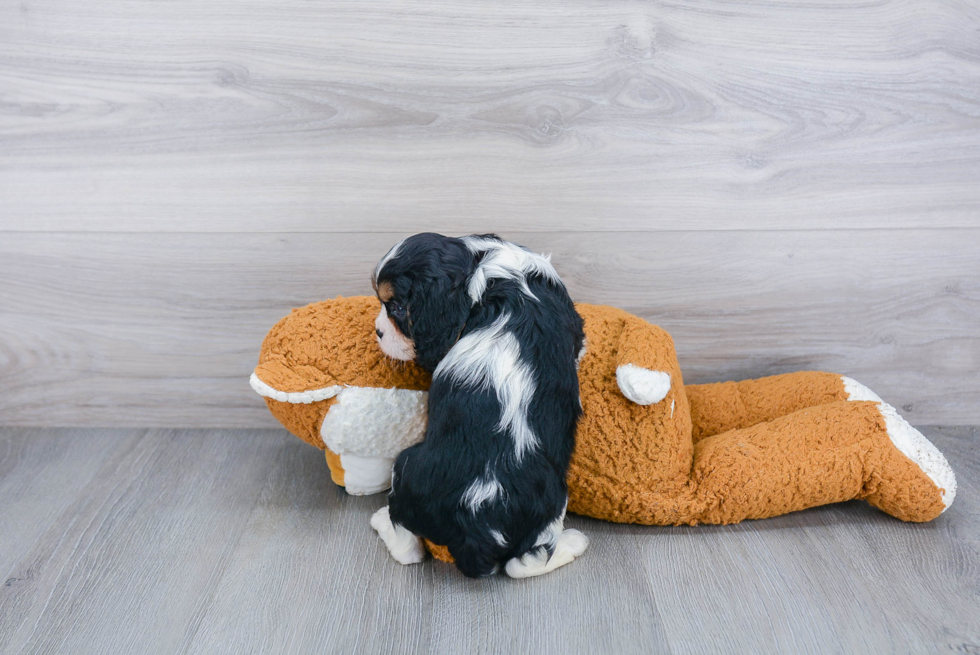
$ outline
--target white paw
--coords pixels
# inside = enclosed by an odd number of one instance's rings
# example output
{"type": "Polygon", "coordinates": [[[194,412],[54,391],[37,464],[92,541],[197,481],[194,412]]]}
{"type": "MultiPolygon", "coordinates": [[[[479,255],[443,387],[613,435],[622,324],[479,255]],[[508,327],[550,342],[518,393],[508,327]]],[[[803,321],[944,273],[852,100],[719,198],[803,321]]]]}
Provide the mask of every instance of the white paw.
{"type": "Polygon", "coordinates": [[[389,489],[391,485],[391,474],[394,458],[380,457],[370,457],[348,454],[340,454],[341,465],[344,470],[344,488],[350,495],[368,495],[378,493],[389,489]]]}
{"type": "Polygon", "coordinates": [[[882,402],[882,399],[869,388],[853,379],[845,376],[841,376],[845,391],[848,395],[847,401],[865,401],[882,402]]]}
{"type": "Polygon", "coordinates": [[[407,565],[423,562],[425,552],[422,540],[400,525],[394,525],[390,519],[389,510],[386,505],[380,509],[372,516],[370,524],[385,544],[393,558],[402,565],[407,565]]]}
{"type": "Polygon", "coordinates": [[[895,409],[886,403],[880,402],[878,408],[885,421],[888,435],[894,445],[923,471],[941,491],[944,504],[944,511],[951,505],[956,495],[957,485],[954,472],[943,455],[935,445],[897,413],[895,409]]]}
{"type": "Polygon", "coordinates": [[[575,529],[565,529],[558,541],[556,548],[556,554],[561,550],[572,558],[576,558],[582,555],[589,545],[589,539],[585,534],[575,529]]]}
{"type": "Polygon", "coordinates": [[[543,575],[571,562],[576,558],[582,555],[590,543],[586,535],[575,529],[565,529],[557,540],[553,554],[548,558],[547,550],[543,549],[531,551],[520,558],[515,558],[508,561],[505,567],[506,574],[512,578],[523,578],[543,575]]]}
{"type": "Polygon", "coordinates": [[[941,452],[923,434],[908,423],[891,405],[884,403],[878,395],[866,386],[849,377],[841,377],[849,401],[869,401],[878,403],[878,409],[885,421],[888,435],[895,447],[919,467],[933,482],[940,489],[945,507],[943,511],[951,505],[956,495],[957,485],[954,472],[941,452]]]}
{"type": "Polygon", "coordinates": [[[669,374],[661,371],[653,371],[631,364],[618,366],[616,371],[617,383],[623,394],[630,400],[641,405],[649,405],[659,402],[665,398],[670,389],[671,379],[669,374]]]}

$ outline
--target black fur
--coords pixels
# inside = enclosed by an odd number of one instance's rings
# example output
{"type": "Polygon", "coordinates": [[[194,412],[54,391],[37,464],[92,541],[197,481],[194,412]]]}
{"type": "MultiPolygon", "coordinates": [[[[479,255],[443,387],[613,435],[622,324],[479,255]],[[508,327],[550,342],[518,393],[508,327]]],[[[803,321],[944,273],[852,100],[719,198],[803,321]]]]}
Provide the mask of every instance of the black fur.
{"type": "MultiPolygon", "coordinates": [[[[460,338],[489,326],[505,313],[511,315],[506,327],[520,344],[520,359],[530,367],[536,385],[527,410],[527,420],[540,445],[517,460],[512,434],[498,429],[502,407],[492,386],[463,386],[448,376],[435,376],[429,392],[428,425],[424,441],[402,452],[395,461],[389,507],[391,520],[415,534],[447,546],[461,572],[472,577],[492,574],[509,560],[534,549],[540,533],[563,512],[567,497],[566,475],[573,447],[576,423],[581,413],[576,362],[584,340],[582,321],[562,284],[531,274],[526,281],[536,300],[526,296],[516,280],[491,279],[481,300],[473,305],[466,286],[482,257],[471,253],[461,240],[428,233],[409,238],[378,274],[375,283],[389,282],[394,290],[388,314],[402,333],[415,342],[417,362],[432,372],[460,338]],[[473,512],[461,502],[465,491],[475,481],[491,472],[503,488],[503,494],[473,512]],[[500,547],[491,530],[502,533],[507,545],[500,547]]],[[[542,546],[553,552],[554,542],[542,546]]]]}

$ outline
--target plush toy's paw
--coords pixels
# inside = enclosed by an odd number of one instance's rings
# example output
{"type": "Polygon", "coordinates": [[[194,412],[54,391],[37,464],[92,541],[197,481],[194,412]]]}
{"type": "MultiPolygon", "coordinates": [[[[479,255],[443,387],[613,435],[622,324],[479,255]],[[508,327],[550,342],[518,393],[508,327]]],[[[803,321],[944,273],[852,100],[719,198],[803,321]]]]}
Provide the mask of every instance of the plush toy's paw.
{"type": "Polygon", "coordinates": [[[957,486],[954,472],[943,455],[934,444],[927,439],[923,434],[912,426],[890,405],[886,403],[871,389],[851,378],[842,375],[841,379],[849,401],[868,401],[877,403],[878,409],[884,419],[888,435],[893,445],[917,466],[933,483],[939,489],[944,506],[943,511],[951,505],[956,495],[957,486]]]}
{"type": "Polygon", "coordinates": [[[671,379],[669,374],[661,371],[653,371],[631,364],[618,366],[616,371],[617,383],[623,394],[630,400],[641,405],[650,405],[659,402],[665,398],[670,389],[671,379]]]}
{"type": "Polygon", "coordinates": [[[339,459],[344,472],[343,483],[346,491],[352,495],[368,495],[378,493],[389,489],[391,485],[391,472],[394,458],[361,456],[349,454],[342,454],[339,459]]]}
{"type": "Polygon", "coordinates": [[[371,527],[375,529],[395,560],[404,565],[419,563],[423,561],[425,554],[425,550],[421,539],[403,527],[392,523],[387,505],[378,510],[371,518],[371,527]]]}
{"type": "Polygon", "coordinates": [[[884,419],[888,435],[895,447],[919,467],[940,491],[944,505],[943,512],[951,505],[956,495],[957,485],[954,472],[939,449],[919,431],[912,426],[891,406],[881,401],[877,406],[884,419]]]}
{"type": "Polygon", "coordinates": [[[847,400],[854,401],[871,401],[881,403],[882,399],[874,392],[866,386],[855,380],[846,376],[841,376],[841,380],[844,386],[844,390],[848,397],[847,400]]]}
{"type": "Polygon", "coordinates": [[[583,554],[589,543],[588,537],[576,529],[567,529],[562,531],[556,542],[554,551],[549,559],[547,550],[542,548],[530,551],[520,558],[514,558],[508,561],[505,567],[506,574],[512,578],[523,578],[542,575],[550,572],[572,561],[583,554]]]}

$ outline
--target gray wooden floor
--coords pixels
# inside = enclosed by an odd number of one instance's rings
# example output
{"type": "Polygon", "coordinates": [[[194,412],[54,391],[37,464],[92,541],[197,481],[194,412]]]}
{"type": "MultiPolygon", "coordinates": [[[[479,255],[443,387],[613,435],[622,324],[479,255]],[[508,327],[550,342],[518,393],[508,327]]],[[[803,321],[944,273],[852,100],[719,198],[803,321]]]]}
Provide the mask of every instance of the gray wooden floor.
{"type": "Polygon", "coordinates": [[[0,651],[7,653],[266,652],[431,652],[603,652],[978,652],[980,643],[980,461],[977,428],[927,428],[956,469],[961,486],[955,505],[934,523],[904,524],[856,502],[727,527],[661,528],[616,525],[572,516],[568,522],[589,534],[593,543],[581,561],[543,578],[516,582],[503,577],[474,581],[437,562],[403,568],[391,560],[367,524],[370,514],[384,503],[384,496],[352,498],[330,484],[321,453],[278,430],[0,429],[0,556],[5,582],[0,589],[0,651]]]}

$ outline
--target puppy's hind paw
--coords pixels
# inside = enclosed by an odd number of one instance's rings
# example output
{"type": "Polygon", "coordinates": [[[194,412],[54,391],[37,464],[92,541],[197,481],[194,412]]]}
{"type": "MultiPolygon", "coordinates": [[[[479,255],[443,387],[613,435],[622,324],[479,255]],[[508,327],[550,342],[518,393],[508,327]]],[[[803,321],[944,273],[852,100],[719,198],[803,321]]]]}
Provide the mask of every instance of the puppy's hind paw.
{"type": "Polygon", "coordinates": [[[555,554],[557,555],[561,550],[565,557],[570,557],[569,561],[582,555],[589,545],[589,539],[585,534],[575,529],[565,529],[559,538],[556,547],[555,554]]]}
{"type": "Polygon", "coordinates": [[[549,559],[545,548],[540,548],[530,551],[519,558],[514,558],[508,561],[505,567],[505,571],[510,578],[522,578],[543,575],[569,563],[584,553],[589,543],[588,537],[578,530],[572,529],[565,529],[557,540],[554,551],[549,559]]]}
{"type": "Polygon", "coordinates": [[[401,564],[407,565],[423,562],[425,555],[425,550],[421,539],[403,527],[390,521],[389,508],[385,506],[378,510],[371,518],[371,526],[378,534],[388,549],[392,557],[401,564]]]}

